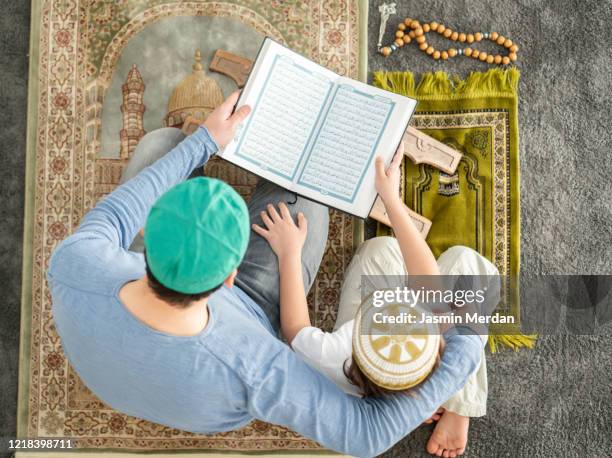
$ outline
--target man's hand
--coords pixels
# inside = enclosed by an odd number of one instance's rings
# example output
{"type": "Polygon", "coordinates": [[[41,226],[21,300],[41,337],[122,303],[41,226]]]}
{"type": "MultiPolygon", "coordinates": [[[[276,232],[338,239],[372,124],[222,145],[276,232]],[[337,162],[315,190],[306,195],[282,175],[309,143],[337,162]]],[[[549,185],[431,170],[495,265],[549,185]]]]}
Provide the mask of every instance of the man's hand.
{"type": "Polygon", "coordinates": [[[238,100],[240,91],[235,91],[218,107],[209,115],[203,125],[207,129],[214,140],[220,148],[224,148],[232,139],[239,124],[243,122],[249,114],[251,110],[250,106],[245,105],[241,107],[232,114],[233,109],[238,100]]]}
{"type": "Polygon", "coordinates": [[[267,229],[255,224],[251,225],[254,231],[268,241],[272,249],[277,256],[279,261],[284,258],[288,259],[297,257],[299,259],[307,234],[307,221],[304,215],[300,212],[297,216],[297,226],[295,223],[285,203],[282,202],[278,204],[280,214],[271,203],[267,207],[267,212],[261,211],[261,217],[267,229]]]}
{"type": "Polygon", "coordinates": [[[399,191],[400,185],[400,165],[403,158],[404,144],[402,140],[395,154],[391,163],[385,172],[384,161],[380,156],[376,158],[375,167],[376,167],[375,186],[376,190],[385,204],[386,206],[391,203],[397,200],[400,201],[400,195],[399,191]]]}

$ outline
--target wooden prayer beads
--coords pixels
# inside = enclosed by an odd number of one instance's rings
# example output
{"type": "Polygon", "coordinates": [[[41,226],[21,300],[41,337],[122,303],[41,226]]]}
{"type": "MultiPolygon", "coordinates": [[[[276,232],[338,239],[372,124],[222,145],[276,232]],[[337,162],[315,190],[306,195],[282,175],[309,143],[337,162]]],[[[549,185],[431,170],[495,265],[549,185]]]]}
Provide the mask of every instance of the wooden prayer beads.
{"type": "Polygon", "coordinates": [[[407,18],[396,27],[395,40],[391,45],[380,48],[379,52],[386,57],[399,48],[414,41],[418,44],[420,50],[431,56],[434,60],[445,60],[462,55],[476,59],[489,64],[506,65],[516,61],[519,47],[511,40],[496,32],[490,32],[460,33],[434,21],[421,25],[419,21],[407,18]],[[443,51],[437,50],[427,42],[426,33],[436,32],[443,37],[453,41],[470,45],[487,39],[506,49],[508,53],[505,57],[499,54],[492,55],[469,46],[461,49],[451,48],[443,51]]]}

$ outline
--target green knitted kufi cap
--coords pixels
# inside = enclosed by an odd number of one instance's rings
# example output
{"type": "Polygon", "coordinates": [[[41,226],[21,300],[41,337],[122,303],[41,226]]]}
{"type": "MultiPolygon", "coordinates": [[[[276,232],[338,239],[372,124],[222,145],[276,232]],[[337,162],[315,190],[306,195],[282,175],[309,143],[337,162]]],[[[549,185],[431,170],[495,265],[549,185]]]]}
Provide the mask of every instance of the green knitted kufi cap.
{"type": "Polygon", "coordinates": [[[202,177],[188,180],[174,187],[161,196],[151,209],[146,222],[144,239],[147,261],[150,270],[158,281],[169,289],[186,294],[195,294],[207,291],[220,285],[240,263],[246,251],[249,238],[249,217],[246,205],[241,196],[230,186],[219,180],[202,177]]]}

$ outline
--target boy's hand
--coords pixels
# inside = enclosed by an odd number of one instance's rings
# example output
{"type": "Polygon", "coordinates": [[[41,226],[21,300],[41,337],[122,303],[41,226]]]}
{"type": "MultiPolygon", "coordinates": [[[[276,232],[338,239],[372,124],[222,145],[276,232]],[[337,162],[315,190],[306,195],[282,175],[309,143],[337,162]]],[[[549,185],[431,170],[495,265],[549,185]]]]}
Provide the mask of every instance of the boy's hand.
{"type": "Polygon", "coordinates": [[[267,211],[261,211],[261,217],[267,229],[255,224],[252,225],[252,229],[258,234],[268,241],[272,249],[277,256],[279,261],[283,258],[289,258],[300,257],[307,233],[307,220],[301,212],[297,216],[297,226],[294,222],[288,208],[284,202],[278,204],[280,214],[272,204],[268,204],[267,211]]]}
{"type": "Polygon", "coordinates": [[[376,167],[375,186],[376,190],[385,204],[388,204],[400,199],[399,188],[400,190],[400,165],[403,159],[404,143],[402,140],[387,170],[384,169],[384,161],[380,156],[376,158],[375,167],[376,167]]]}
{"type": "Polygon", "coordinates": [[[232,139],[239,124],[243,122],[249,114],[251,110],[250,106],[245,105],[241,107],[232,114],[235,104],[237,103],[240,91],[235,91],[219,106],[210,114],[202,125],[207,128],[210,134],[220,148],[224,148],[232,139]]]}

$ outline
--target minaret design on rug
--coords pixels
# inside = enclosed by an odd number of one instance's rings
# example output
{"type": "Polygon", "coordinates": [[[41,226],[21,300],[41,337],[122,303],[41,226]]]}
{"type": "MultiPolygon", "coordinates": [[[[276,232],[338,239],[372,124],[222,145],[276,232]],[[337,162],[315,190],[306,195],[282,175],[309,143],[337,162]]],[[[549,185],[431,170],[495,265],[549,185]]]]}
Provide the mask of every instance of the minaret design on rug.
{"type": "Polygon", "coordinates": [[[122,86],[123,102],[121,106],[121,110],[123,117],[123,127],[120,133],[121,146],[120,153],[120,158],[125,159],[129,158],[139,141],[146,133],[143,126],[143,120],[145,109],[143,98],[145,85],[137,66],[134,63],[128,74],[125,82],[122,86]]]}

